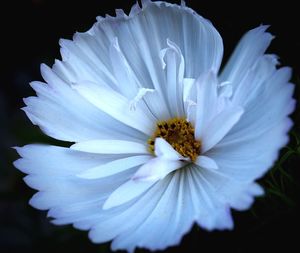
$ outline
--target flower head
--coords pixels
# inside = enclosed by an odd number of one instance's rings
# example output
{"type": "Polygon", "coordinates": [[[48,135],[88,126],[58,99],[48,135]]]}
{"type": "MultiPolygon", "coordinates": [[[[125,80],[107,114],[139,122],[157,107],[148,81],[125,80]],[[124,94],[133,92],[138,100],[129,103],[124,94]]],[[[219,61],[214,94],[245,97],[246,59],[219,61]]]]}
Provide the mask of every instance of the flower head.
{"type": "Polygon", "coordinates": [[[86,33],[76,33],[72,41],[60,40],[62,60],[57,60],[52,68],[42,65],[41,72],[45,82],[31,82],[38,96],[26,98],[24,110],[31,121],[51,137],[71,143],[69,148],[46,145],[29,145],[16,149],[21,157],[14,165],[26,174],[25,182],[38,191],[30,201],[31,206],[47,211],[54,224],[73,224],[75,228],[88,230],[91,241],[98,243],[112,240],[112,249],[125,249],[132,252],[136,247],[143,247],[153,250],[162,249],[179,243],[183,235],[189,231],[194,223],[207,230],[234,228],[230,209],[245,210],[251,206],[255,196],[263,194],[263,189],[254,182],[268,170],[276,159],[280,148],[288,142],[287,133],[292,125],[289,115],[294,109],[295,102],[292,98],[294,86],[289,83],[291,72],[289,68],[277,68],[277,56],[264,54],[273,37],[266,30],[267,26],[261,26],[248,32],[242,39],[224,69],[220,71],[223,49],[222,39],[211,23],[183,4],[181,6],[162,2],[143,1],[143,6],[134,5],[128,16],[118,9],[115,17],[99,17],[93,27],[86,33]]]}

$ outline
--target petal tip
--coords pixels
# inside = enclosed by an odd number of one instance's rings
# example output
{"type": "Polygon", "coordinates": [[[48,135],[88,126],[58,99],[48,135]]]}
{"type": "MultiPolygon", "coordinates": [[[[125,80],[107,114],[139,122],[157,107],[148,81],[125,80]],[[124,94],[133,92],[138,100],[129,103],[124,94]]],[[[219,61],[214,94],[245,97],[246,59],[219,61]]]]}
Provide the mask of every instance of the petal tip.
{"type": "Polygon", "coordinates": [[[87,172],[81,172],[83,173],[79,173],[75,175],[77,177],[83,179],[94,179],[94,177],[91,173],[87,172]]]}
{"type": "Polygon", "coordinates": [[[112,202],[114,201],[112,201],[110,195],[108,198],[104,203],[102,207],[102,210],[108,210],[116,206],[118,206],[112,202]]]}

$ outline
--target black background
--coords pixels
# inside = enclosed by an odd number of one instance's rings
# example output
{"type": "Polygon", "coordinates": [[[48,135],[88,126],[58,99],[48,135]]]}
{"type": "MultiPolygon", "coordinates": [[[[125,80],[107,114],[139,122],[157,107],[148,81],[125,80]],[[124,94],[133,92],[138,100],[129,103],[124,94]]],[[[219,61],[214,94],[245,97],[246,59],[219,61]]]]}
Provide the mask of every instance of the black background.
{"type": "MultiPolygon", "coordinates": [[[[17,158],[15,152],[7,147],[20,146],[34,142],[54,142],[49,138],[43,136],[39,129],[31,124],[19,108],[23,106],[22,98],[34,94],[27,83],[33,80],[40,80],[39,67],[41,63],[53,64],[55,58],[59,58],[58,38],[65,38],[70,39],[75,31],[85,31],[91,27],[97,15],[114,14],[114,9],[121,8],[128,12],[134,1],[119,1],[115,0],[105,1],[96,0],[76,1],[25,0],[17,1],[1,2],[1,32],[0,39],[1,47],[0,110],[0,244],[0,252],[25,252],[29,251],[48,252],[109,252],[109,244],[99,245],[92,244],[87,238],[87,233],[78,231],[69,226],[59,227],[51,225],[46,217],[46,213],[38,211],[28,205],[28,200],[34,192],[25,185],[22,180],[23,175],[12,167],[11,162],[17,158]]],[[[293,231],[298,228],[297,201],[299,194],[299,174],[297,167],[299,160],[299,156],[293,156],[284,164],[285,168],[296,181],[296,185],[291,185],[287,182],[285,193],[293,200],[294,204],[275,196],[270,196],[257,200],[252,210],[240,213],[234,213],[235,227],[234,232],[217,232],[209,233],[196,228],[184,238],[180,246],[168,249],[164,252],[215,252],[219,251],[228,252],[267,252],[281,250],[292,251],[293,247],[297,247],[298,233],[293,231]]],[[[268,52],[279,54],[282,64],[291,66],[294,70],[293,81],[299,85],[300,67],[299,10],[292,1],[220,1],[198,1],[186,0],[187,4],[203,16],[211,20],[223,38],[225,49],[225,60],[229,56],[242,34],[248,30],[262,24],[271,24],[270,30],[276,37],[268,52]]],[[[299,113],[295,112],[293,116],[295,123],[294,131],[299,133],[299,113]]],[[[299,90],[297,86],[295,97],[298,98],[299,90]]]]}

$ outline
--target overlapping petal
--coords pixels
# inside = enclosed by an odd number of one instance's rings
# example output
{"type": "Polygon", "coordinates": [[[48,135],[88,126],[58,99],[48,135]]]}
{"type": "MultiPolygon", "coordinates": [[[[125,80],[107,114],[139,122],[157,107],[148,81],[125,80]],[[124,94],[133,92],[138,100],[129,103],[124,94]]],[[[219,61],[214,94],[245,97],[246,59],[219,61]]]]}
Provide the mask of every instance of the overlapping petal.
{"type": "Polygon", "coordinates": [[[184,5],[180,6],[163,2],[145,1],[142,6],[134,5],[129,15],[120,10],[116,10],[116,17],[98,17],[97,22],[88,32],[75,34],[73,40],[60,40],[62,60],[56,60],[52,68],[42,65],[41,70],[45,83],[35,81],[31,84],[38,96],[25,99],[27,116],[49,136],[74,143],[69,148],[41,145],[29,145],[16,149],[21,158],[14,163],[17,168],[28,175],[24,179],[29,186],[39,191],[30,199],[30,204],[38,209],[49,210],[48,214],[55,224],[72,224],[79,229],[89,230],[89,238],[96,243],[112,240],[112,250],[123,249],[131,252],[138,246],[158,251],[179,243],[183,235],[189,231],[195,222],[206,230],[234,228],[230,209],[246,210],[263,191],[254,181],[263,175],[273,164],[281,147],[289,141],[287,134],[292,125],[289,115],[294,110],[295,102],[292,98],[294,85],[289,83],[291,72],[289,68],[277,69],[277,56],[264,54],[273,37],[266,32],[267,26],[261,26],[248,32],[242,39],[223,71],[219,74],[223,50],[222,39],[211,23],[184,5]],[[201,151],[195,162],[180,154],[163,138],[155,138],[154,154],[148,149],[147,142],[154,132],[157,122],[175,117],[186,118],[195,128],[195,139],[201,142],[201,151]]]}

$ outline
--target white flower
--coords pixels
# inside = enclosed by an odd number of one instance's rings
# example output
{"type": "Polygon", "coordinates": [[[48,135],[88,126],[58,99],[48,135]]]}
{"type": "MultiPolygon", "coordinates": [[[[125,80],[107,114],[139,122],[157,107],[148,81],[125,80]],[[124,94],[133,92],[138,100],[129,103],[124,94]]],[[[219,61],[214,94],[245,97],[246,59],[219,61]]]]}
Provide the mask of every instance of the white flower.
{"type": "Polygon", "coordinates": [[[288,132],[292,125],[288,115],[294,110],[295,102],[292,98],[294,85],[290,84],[291,70],[287,68],[276,69],[277,56],[264,54],[273,37],[266,30],[267,26],[261,26],[248,32],[240,42],[223,71],[219,72],[223,51],[222,39],[211,23],[187,7],[161,2],[144,1],[141,9],[136,3],[128,16],[118,9],[116,17],[98,17],[96,24],[86,33],[76,33],[72,41],[60,40],[62,61],[56,60],[52,69],[42,64],[41,71],[45,83],[32,81],[31,85],[38,96],[26,98],[24,111],[33,123],[37,125],[49,136],[61,140],[76,143],[69,148],[45,145],[29,145],[16,149],[22,158],[15,162],[15,166],[28,175],[24,180],[31,187],[39,191],[30,200],[31,205],[42,210],[48,210],[54,224],[73,224],[75,228],[89,230],[89,237],[95,244],[112,240],[112,250],[125,249],[132,252],[137,246],[155,250],[162,249],[179,243],[183,235],[189,231],[194,223],[207,230],[220,229],[233,229],[233,224],[230,209],[245,210],[249,208],[255,196],[261,195],[264,191],[254,182],[270,168],[276,159],[280,148],[288,142],[288,132]]]}

